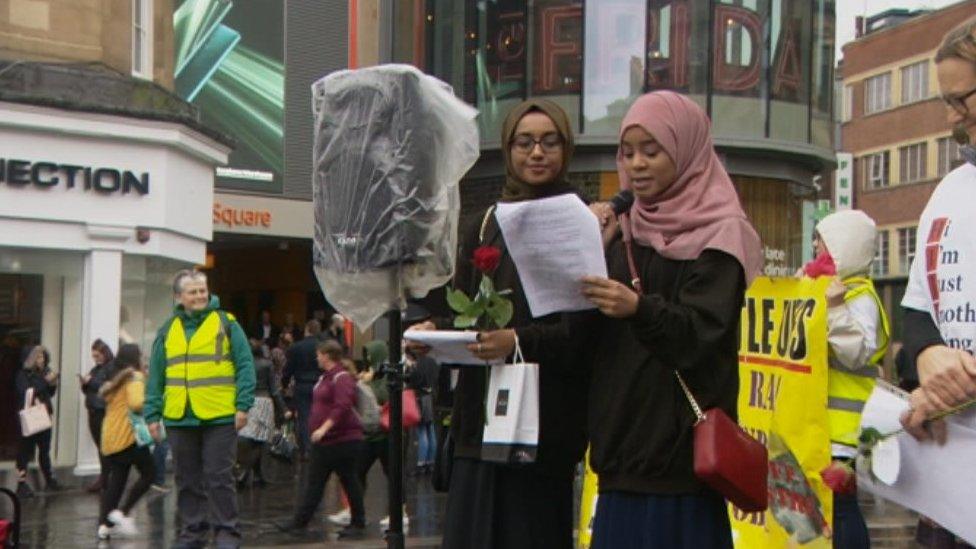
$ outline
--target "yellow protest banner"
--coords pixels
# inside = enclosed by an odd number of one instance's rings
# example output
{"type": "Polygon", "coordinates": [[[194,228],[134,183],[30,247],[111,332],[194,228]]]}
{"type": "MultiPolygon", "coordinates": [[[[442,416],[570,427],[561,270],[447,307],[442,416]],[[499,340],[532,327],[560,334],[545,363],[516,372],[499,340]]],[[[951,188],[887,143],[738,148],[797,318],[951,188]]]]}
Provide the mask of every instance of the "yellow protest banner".
{"type": "Polygon", "coordinates": [[[747,293],[741,320],[740,358],[739,424],[769,449],[769,510],[759,513],[745,513],[729,505],[736,548],[749,549],[796,547],[830,549],[831,543],[832,492],[824,484],[819,474],[831,461],[829,433],[827,422],[827,308],[824,295],[831,278],[822,277],[817,279],[761,278],[755,280],[747,293]]]}
{"type": "Polygon", "coordinates": [[[597,476],[592,470],[589,465],[589,451],[587,451],[584,461],[585,467],[581,497],[579,528],[578,531],[578,547],[581,549],[589,549],[592,540],[593,525],[598,497],[598,483],[597,476]]]}

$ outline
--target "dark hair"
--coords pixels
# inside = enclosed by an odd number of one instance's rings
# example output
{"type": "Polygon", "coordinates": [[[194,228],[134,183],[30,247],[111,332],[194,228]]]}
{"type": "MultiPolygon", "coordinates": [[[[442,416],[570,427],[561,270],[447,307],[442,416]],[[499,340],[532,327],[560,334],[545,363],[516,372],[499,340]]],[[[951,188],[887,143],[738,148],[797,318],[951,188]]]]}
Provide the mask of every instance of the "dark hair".
{"type": "Polygon", "coordinates": [[[310,319],[305,325],[305,331],[308,335],[312,336],[316,336],[321,333],[321,323],[316,319],[310,319]]]}
{"type": "Polygon", "coordinates": [[[104,363],[110,362],[114,359],[114,355],[111,349],[104,341],[99,338],[95,340],[92,344],[91,349],[93,351],[98,351],[102,355],[104,359],[104,363]]]}
{"type": "Polygon", "coordinates": [[[331,360],[338,361],[343,358],[343,348],[339,343],[333,340],[328,340],[318,343],[316,352],[325,355],[331,360]]]}
{"type": "Polygon", "coordinates": [[[129,367],[140,369],[142,354],[138,345],[134,344],[123,344],[120,347],[118,352],[115,357],[115,364],[118,369],[129,367]]]}

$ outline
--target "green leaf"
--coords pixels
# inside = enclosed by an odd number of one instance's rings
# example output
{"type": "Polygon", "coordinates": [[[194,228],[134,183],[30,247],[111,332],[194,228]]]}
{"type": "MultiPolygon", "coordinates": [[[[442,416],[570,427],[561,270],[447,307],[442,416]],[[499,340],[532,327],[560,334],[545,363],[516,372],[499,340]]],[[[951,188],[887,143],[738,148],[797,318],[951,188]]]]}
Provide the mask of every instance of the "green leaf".
{"type": "Polygon", "coordinates": [[[859,441],[863,446],[872,447],[885,437],[876,429],[870,426],[869,428],[863,429],[859,437],[859,441]]]}
{"type": "Polygon", "coordinates": [[[452,310],[453,310],[457,313],[465,313],[471,305],[471,301],[465,293],[459,290],[455,289],[447,292],[447,301],[452,310]]]}
{"type": "Polygon", "coordinates": [[[513,315],[513,306],[510,300],[502,298],[498,298],[492,300],[487,309],[488,315],[498,328],[504,328],[510,321],[513,315]]]}
{"type": "Polygon", "coordinates": [[[454,318],[454,327],[459,328],[470,328],[474,326],[477,321],[477,317],[473,317],[465,315],[460,315],[454,318]]]}
{"type": "Polygon", "coordinates": [[[485,313],[487,305],[486,301],[479,297],[478,299],[469,303],[468,307],[460,313],[464,316],[472,317],[476,319],[485,313]]]}

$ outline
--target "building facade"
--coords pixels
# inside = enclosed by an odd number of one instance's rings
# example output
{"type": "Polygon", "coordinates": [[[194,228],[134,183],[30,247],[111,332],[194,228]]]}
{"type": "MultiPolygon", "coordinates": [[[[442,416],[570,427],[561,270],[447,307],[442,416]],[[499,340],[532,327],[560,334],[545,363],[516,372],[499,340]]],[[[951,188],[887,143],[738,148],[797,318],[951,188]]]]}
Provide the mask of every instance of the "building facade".
{"type": "Polygon", "coordinates": [[[453,85],[455,93],[480,110],[482,157],[461,185],[465,215],[496,199],[504,176],[499,147],[501,122],[510,108],[527,97],[544,97],[561,105],[571,117],[578,143],[569,175],[592,198],[610,197],[619,190],[615,159],[620,121],[633,100],[646,91],[669,88],[687,94],[708,112],[712,120],[716,146],[765,245],[768,275],[791,274],[809,254],[810,223],[819,175],[833,166],[834,4],[833,0],[602,0],[474,1],[412,0],[394,3],[391,15],[393,61],[411,63],[453,85]]]}
{"type": "Polygon", "coordinates": [[[841,150],[853,156],[853,180],[854,206],[865,211],[877,222],[879,229],[877,252],[872,271],[893,324],[894,339],[901,339],[901,301],[915,250],[917,222],[935,186],[960,160],[946,117],[946,107],[940,99],[934,57],[944,35],[961,22],[976,15],[976,1],[966,0],[937,11],[907,13],[900,9],[882,13],[866,20],[866,34],[843,46],[841,113],[841,150]]]}
{"type": "Polygon", "coordinates": [[[171,10],[166,0],[61,0],[57,2],[12,0],[0,14],[0,377],[0,464],[12,466],[19,430],[11,380],[30,346],[40,342],[51,352],[53,368],[61,373],[56,397],[52,457],[57,466],[74,468],[79,475],[98,471],[97,451],[90,436],[78,378],[92,367],[90,346],[97,337],[116,348],[120,340],[136,342],[147,352],[157,329],[172,311],[171,276],[177,269],[203,263],[212,231],[214,167],[226,163],[232,141],[201,123],[194,108],[173,96],[171,10]]]}

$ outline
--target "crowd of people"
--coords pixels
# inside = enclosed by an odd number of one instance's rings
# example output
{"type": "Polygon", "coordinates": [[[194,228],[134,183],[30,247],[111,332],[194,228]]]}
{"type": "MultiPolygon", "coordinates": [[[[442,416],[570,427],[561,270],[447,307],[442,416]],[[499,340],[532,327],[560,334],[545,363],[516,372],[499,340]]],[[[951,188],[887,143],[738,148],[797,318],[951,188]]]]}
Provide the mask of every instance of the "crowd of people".
{"type": "MultiPolygon", "coordinates": [[[[508,328],[480,332],[468,351],[487,362],[512,357],[517,345],[527,362],[540,364],[538,456],[530,464],[506,464],[481,460],[488,378],[480,368],[455,369],[450,422],[451,447],[443,548],[573,548],[573,481],[588,444],[590,464],[601,480],[591,543],[593,548],[722,548],[734,545],[725,499],[693,471],[693,425],[698,421],[686,391],[703,407],[737,417],[739,319],[746,289],[762,268],[760,241],[714,148],[708,117],[696,102],[676,92],[658,91],[637,97],[621,122],[617,164],[621,188],[634,192],[635,203],[619,216],[605,203],[591,205],[604,233],[609,276],[583,279],[583,292],[594,310],[534,317],[491,206],[462,231],[454,287],[474,293],[482,276],[468,260],[475,247],[495,246],[502,255],[490,276],[496,288],[510,288],[514,314],[508,328]]],[[[367,344],[362,362],[352,362],[340,316],[323,328],[324,314],[299,329],[291,316],[278,328],[265,311],[248,335],[208,290],[204,273],[182,270],[173,281],[177,307],[154,341],[146,371],[138,347],[124,344],[115,355],[102,340],[92,344],[93,368],[79,380],[101,456],[99,538],[134,532],[130,510],[162,472],[165,461],[149,452],[167,440],[173,454],[180,522],[179,547],[203,547],[212,529],[218,548],[241,544],[235,485],[263,482],[260,456],[283,422],[295,419],[299,457],[308,462],[299,502],[284,530],[303,529],[312,521],[332,472],[339,477],[349,509],[329,518],[344,525],[339,537],[363,537],[365,475],[378,459],[387,472],[387,435],[374,422],[375,409],[388,398],[379,370],[389,354],[381,341],[367,344]],[[134,466],[141,476],[122,499],[129,469],[134,466]]],[[[905,426],[916,438],[945,440],[945,425],[930,417],[976,398],[973,324],[958,316],[937,314],[974,301],[968,287],[940,293],[931,276],[970,267],[940,263],[938,254],[925,253],[932,242],[968,252],[972,247],[971,212],[966,201],[976,168],[968,163],[949,174],[935,192],[919,223],[920,240],[903,305],[906,311],[900,361],[918,365],[905,426]]],[[[871,392],[892,338],[885,312],[868,274],[875,251],[875,222],[861,211],[830,214],[815,226],[815,256],[796,276],[835,277],[827,290],[829,363],[827,412],[833,460],[850,467],[856,454],[860,412],[871,392]]],[[[503,123],[501,141],[507,176],[500,202],[530,201],[577,192],[565,179],[575,146],[569,117],[556,103],[532,98],[512,109],[503,123]]],[[[976,140],[976,22],[968,22],[946,37],[936,59],[940,86],[955,133],[976,140]]],[[[417,473],[431,470],[438,445],[434,408],[440,371],[421,344],[408,343],[406,360],[422,417],[418,432],[417,473]]],[[[32,349],[15,383],[22,404],[41,403],[49,410],[59,381],[43,346],[32,349]]],[[[835,493],[833,546],[864,549],[871,542],[854,492],[835,493]]],[[[37,450],[47,489],[58,489],[49,461],[49,430],[23,437],[17,461],[20,495],[30,496],[26,467],[37,450]]],[[[450,328],[450,317],[411,321],[413,330],[450,328]]]]}

